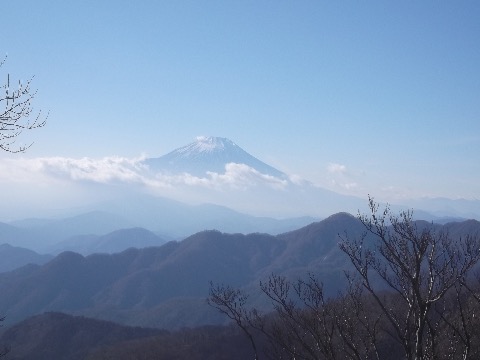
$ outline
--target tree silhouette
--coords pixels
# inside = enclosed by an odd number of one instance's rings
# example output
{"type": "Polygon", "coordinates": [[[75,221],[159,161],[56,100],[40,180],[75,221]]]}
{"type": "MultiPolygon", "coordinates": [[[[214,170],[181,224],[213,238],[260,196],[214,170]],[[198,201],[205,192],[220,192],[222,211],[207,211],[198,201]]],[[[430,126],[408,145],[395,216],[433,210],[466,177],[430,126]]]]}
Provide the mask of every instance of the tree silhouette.
{"type": "MultiPolygon", "coordinates": [[[[29,130],[45,126],[47,115],[44,119],[40,110],[34,117],[32,103],[37,93],[31,89],[32,78],[25,83],[18,81],[18,84],[10,80],[10,74],[7,74],[5,83],[1,87],[2,95],[0,95],[0,149],[5,151],[14,153],[19,152],[23,152],[33,144],[16,146],[15,142],[19,135],[25,130],[29,130]]],[[[4,63],[6,58],[0,64],[0,68],[4,63]]]]}
{"type": "MultiPolygon", "coordinates": [[[[369,197],[370,214],[359,216],[367,231],[361,238],[354,239],[344,236],[339,248],[348,255],[361,285],[371,296],[387,320],[396,340],[400,342],[404,350],[405,359],[419,359],[441,358],[440,352],[444,353],[439,343],[446,341],[442,329],[448,321],[444,314],[448,314],[446,298],[457,292],[457,296],[453,297],[453,307],[465,311],[465,304],[460,296],[463,291],[470,272],[480,259],[480,246],[478,236],[472,235],[454,239],[445,231],[438,232],[429,224],[413,221],[411,211],[404,211],[397,215],[392,214],[388,205],[382,211],[373,198],[369,197]],[[393,292],[393,296],[385,296],[386,291],[393,292]],[[443,311],[438,311],[440,305],[444,306],[443,311]]],[[[468,347],[464,346],[465,358],[468,358],[468,347]]]]}

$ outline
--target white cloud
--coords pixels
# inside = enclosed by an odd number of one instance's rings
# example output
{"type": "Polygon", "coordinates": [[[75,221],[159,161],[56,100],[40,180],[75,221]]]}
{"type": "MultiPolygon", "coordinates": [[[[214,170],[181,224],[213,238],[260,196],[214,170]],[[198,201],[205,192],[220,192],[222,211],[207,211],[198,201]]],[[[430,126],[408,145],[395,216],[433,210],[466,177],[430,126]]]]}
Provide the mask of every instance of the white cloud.
{"type": "Polygon", "coordinates": [[[308,183],[308,181],[304,179],[304,178],[299,175],[293,174],[294,175],[290,175],[289,178],[290,182],[291,182],[296,185],[304,185],[308,183]]]}
{"type": "Polygon", "coordinates": [[[334,163],[329,163],[327,167],[327,169],[328,173],[333,174],[341,174],[346,173],[347,169],[345,165],[334,163]]]}
{"type": "Polygon", "coordinates": [[[159,173],[152,176],[142,164],[143,157],[131,158],[117,157],[113,156],[96,159],[84,157],[79,159],[58,157],[10,160],[0,161],[0,179],[12,181],[19,178],[27,181],[41,178],[45,181],[53,181],[90,182],[104,184],[122,183],[133,184],[139,184],[147,187],[168,189],[182,186],[193,187],[204,187],[219,191],[238,190],[245,190],[252,187],[265,186],[275,189],[284,189],[288,184],[287,180],[264,174],[244,164],[229,163],[225,167],[225,173],[208,172],[204,177],[199,177],[186,173],[171,175],[159,173]]]}
{"type": "Polygon", "coordinates": [[[335,163],[329,163],[326,168],[327,172],[327,177],[330,184],[330,188],[331,190],[340,192],[344,194],[355,195],[363,195],[358,193],[361,190],[356,178],[352,173],[348,170],[346,165],[335,163]]]}
{"type": "Polygon", "coordinates": [[[358,186],[359,185],[355,182],[348,182],[350,183],[345,183],[341,184],[345,189],[349,190],[353,190],[357,188],[358,186]]]}
{"type": "Polygon", "coordinates": [[[159,184],[163,186],[177,186],[182,185],[194,187],[195,186],[205,187],[211,189],[223,191],[232,190],[245,190],[249,188],[262,185],[277,189],[284,189],[288,184],[287,180],[277,178],[269,175],[263,174],[252,168],[244,164],[229,163],[225,165],[225,173],[207,172],[205,177],[199,177],[186,173],[174,175],[167,175],[160,173],[156,174],[155,179],[156,182],[149,182],[149,184],[155,186],[159,184]]]}
{"type": "Polygon", "coordinates": [[[55,176],[69,178],[76,181],[91,181],[100,183],[123,182],[142,182],[142,177],[138,174],[142,167],[139,158],[131,159],[120,157],[107,157],[99,159],[85,158],[78,159],[56,157],[52,158],[42,158],[36,159],[38,169],[48,174],[55,176]]]}
{"type": "Polygon", "coordinates": [[[222,186],[226,185],[235,189],[243,189],[260,184],[266,185],[276,189],[280,189],[285,188],[288,184],[287,180],[280,179],[270,175],[263,174],[252,168],[244,164],[228,163],[225,167],[225,173],[221,174],[210,172],[207,173],[211,180],[212,186],[222,186]]]}

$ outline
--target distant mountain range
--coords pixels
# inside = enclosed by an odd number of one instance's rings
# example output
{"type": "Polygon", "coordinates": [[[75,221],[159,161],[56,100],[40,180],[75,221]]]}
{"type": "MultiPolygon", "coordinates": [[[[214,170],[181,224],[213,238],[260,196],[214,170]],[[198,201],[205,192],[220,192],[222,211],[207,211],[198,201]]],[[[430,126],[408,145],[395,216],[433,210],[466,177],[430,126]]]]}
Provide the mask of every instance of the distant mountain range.
{"type": "MultiPolygon", "coordinates": [[[[171,241],[161,246],[138,249],[132,248],[117,254],[93,254],[85,257],[74,252],[63,252],[44,265],[29,265],[0,275],[0,314],[6,314],[5,324],[12,324],[28,317],[48,311],[59,311],[132,325],[173,328],[223,322],[224,318],[205,304],[210,281],[228,284],[246,289],[250,293],[252,302],[258,301],[258,282],[273,273],[280,274],[295,278],[302,277],[311,272],[318,274],[328,293],[335,294],[344,281],[343,271],[349,268],[349,261],[338,248],[339,234],[346,232],[353,237],[361,236],[364,231],[363,225],[354,216],[344,213],[339,213],[319,222],[313,223],[300,229],[275,236],[266,234],[228,234],[217,231],[205,231],[197,233],[181,241],[171,241]]],[[[473,220],[435,226],[439,229],[445,229],[453,237],[480,232],[480,222],[473,220]]]]}
{"type": "Polygon", "coordinates": [[[40,253],[56,254],[65,250],[75,251],[86,255],[96,252],[114,253],[132,247],[140,247],[159,245],[168,240],[180,239],[199,231],[210,229],[236,233],[247,233],[258,232],[276,234],[295,229],[310,223],[316,219],[309,217],[278,219],[252,216],[240,213],[224,207],[206,204],[194,206],[166,199],[139,195],[128,199],[124,198],[98,205],[96,211],[90,211],[73,216],[57,219],[29,219],[8,223],[0,223],[0,243],[6,243],[13,246],[27,248],[40,253]],[[147,240],[147,236],[137,236],[136,233],[150,233],[147,240]]]}

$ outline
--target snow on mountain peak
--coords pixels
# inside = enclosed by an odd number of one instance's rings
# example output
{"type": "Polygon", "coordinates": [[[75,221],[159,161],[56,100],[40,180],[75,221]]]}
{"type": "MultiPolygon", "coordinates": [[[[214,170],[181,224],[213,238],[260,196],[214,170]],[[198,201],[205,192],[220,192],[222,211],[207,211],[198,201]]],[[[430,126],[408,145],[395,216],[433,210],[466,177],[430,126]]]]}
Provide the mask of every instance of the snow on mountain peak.
{"type": "Polygon", "coordinates": [[[231,146],[235,147],[237,145],[228,139],[219,137],[207,136],[197,136],[196,141],[182,148],[178,149],[177,148],[178,152],[186,155],[190,155],[193,153],[209,153],[217,151],[222,151],[231,146]]]}

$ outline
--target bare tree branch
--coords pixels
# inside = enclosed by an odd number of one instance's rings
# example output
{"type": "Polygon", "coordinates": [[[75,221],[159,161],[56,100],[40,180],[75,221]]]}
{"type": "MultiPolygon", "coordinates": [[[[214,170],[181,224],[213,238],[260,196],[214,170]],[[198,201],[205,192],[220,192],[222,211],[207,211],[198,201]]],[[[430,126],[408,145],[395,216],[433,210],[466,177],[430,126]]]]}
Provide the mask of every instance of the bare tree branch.
{"type": "MultiPolygon", "coordinates": [[[[4,84],[0,88],[0,92],[4,92],[0,97],[0,149],[5,151],[14,153],[26,151],[33,143],[26,145],[15,146],[16,141],[23,131],[39,128],[44,126],[48,117],[48,113],[45,118],[40,110],[34,117],[32,104],[37,92],[31,89],[31,84],[33,77],[23,84],[18,80],[18,85],[11,83],[9,74],[7,74],[7,78],[4,84]]],[[[0,68],[4,63],[6,58],[0,64],[0,68]]]]}
{"type": "Polygon", "coordinates": [[[460,285],[461,281],[480,259],[480,242],[477,236],[468,236],[462,239],[453,239],[446,233],[437,233],[432,226],[423,226],[422,230],[413,219],[411,211],[404,211],[397,216],[392,214],[388,205],[381,212],[378,204],[374,202],[373,198],[369,197],[370,215],[358,215],[371,237],[371,241],[367,244],[365,235],[359,240],[342,237],[341,250],[347,254],[360,277],[363,286],[372,296],[390,323],[402,344],[407,359],[423,359],[426,348],[424,336],[429,336],[429,344],[435,344],[435,331],[430,318],[432,306],[443,299],[450,290],[460,285]],[[398,304],[394,307],[380,295],[386,289],[393,289],[397,294],[398,304]]]}

